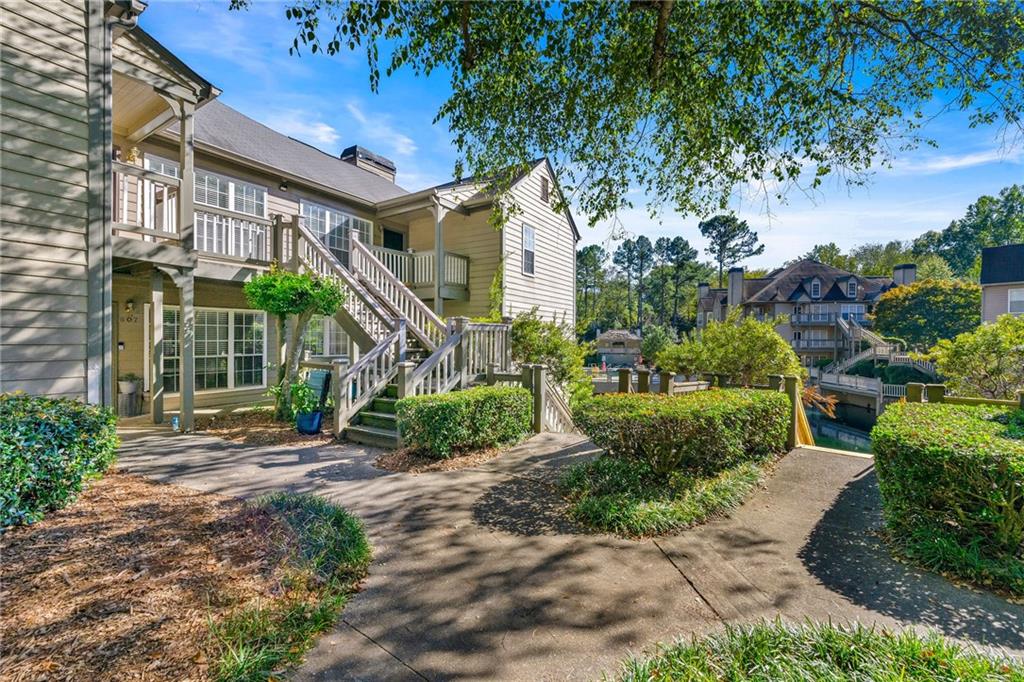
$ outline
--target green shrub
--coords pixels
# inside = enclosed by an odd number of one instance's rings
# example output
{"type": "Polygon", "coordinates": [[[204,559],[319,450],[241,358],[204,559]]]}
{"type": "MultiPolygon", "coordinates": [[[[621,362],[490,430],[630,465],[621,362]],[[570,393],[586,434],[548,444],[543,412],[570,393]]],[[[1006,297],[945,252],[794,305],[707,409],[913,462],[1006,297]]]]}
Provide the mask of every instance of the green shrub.
{"type": "Polygon", "coordinates": [[[0,528],[37,521],[48,511],[61,508],[73,501],[82,488],[84,481],[103,472],[113,463],[118,442],[116,434],[116,416],[110,409],[86,404],[70,399],[54,399],[15,393],[0,395],[0,528]]]}
{"type": "Polygon", "coordinates": [[[777,621],[726,627],[724,631],[663,647],[651,658],[629,658],[615,679],[625,682],[685,680],[694,682],[764,680],[870,680],[940,682],[994,682],[1020,680],[1022,673],[1020,663],[999,655],[985,655],[934,633],[921,635],[910,629],[898,632],[855,625],[851,627],[828,624],[809,624],[790,626],[777,621]]]}
{"type": "Polygon", "coordinates": [[[1024,594],[1024,412],[1000,407],[918,403],[892,404],[879,419],[871,434],[886,526],[899,551],[930,569],[953,574],[1015,594],[1024,594]]]}
{"type": "Polygon", "coordinates": [[[696,474],[712,474],[745,461],[759,461],[784,451],[791,406],[783,393],[759,390],[731,389],[703,391],[672,397],[656,394],[605,394],[583,401],[574,408],[574,418],[578,426],[599,447],[605,449],[613,456],[643,460],[655,471],[663,475],[681,467],[696,474]]]}
{"type": "Polygon", "coordinates": [[[560,479],[559,486],[570,503],[569,516],[593,528],[630,537],[640,537],[662,534],[692,526],[739,505],[761,478],[761,468],[757,463],[745,462],[706,477],[696,476],[685,470],[673,471],[667,476],[656,473],[646,461],[603,456],[595,460],[573,465],[567,469],[560,479]]]}
{"type": "Polygon", "coordinates": [[[510,331],[510,347],[512,359],[516,364],[542,364],[549,368],[552,379],[567,390],[571,401],[591,396],[593,383],[584,369],[585,358],[594,351],[594,343],[579,343],[572,328],[554,321],[544,321],[534,307],[530,312],[521,313],[513,320],[510,331]]]}
{"type": "Polygon", "coordinates": [[[525,388],[497,387],[478,387],[446,394],[409,397],[399,400],[396,404],[398,426],[405,443],[412,448],[436,458],[447,458],[457,451],[500,446],[519,442],[532,431],[532,395],[525,388]]]}

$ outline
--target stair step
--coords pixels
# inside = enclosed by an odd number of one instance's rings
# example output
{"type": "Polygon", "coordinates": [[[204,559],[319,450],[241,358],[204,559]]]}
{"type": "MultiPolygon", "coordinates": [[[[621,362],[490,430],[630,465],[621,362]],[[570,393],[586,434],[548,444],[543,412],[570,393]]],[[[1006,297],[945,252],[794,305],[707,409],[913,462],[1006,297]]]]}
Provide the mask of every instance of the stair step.
{"type": "Polygon", "coordinates": [[[379,397],[374,399],[372,403],[371,402],[372,411],[377,412],[381,412],[391,414],[395,414],[396,410],[396,405],[397,399],[384,397],[379,397]]]}
{"type": "Polygon", "coordinates": [[[359,425],[371,426],[377,428],[386,429],[390,431],[397,431],[396,415],[392,413],[369,411],[364,410],[358,413],[359,425]]]}
{"type": "Polygon", "coordinates": [[[399,441],[398,434],[394,431],[370,426],[356,425],[345,427],[344,432],[345,438],[350,441],[362,444],[385,448],[397,448],[399,441]]]}
{"type": "Polygon", "coordinates": [[[384,392],[383,397],[385,397],[393,399],[397,399],[398,395],[398,388],[396,384],[389,384],[386,388],[384,392]]]}

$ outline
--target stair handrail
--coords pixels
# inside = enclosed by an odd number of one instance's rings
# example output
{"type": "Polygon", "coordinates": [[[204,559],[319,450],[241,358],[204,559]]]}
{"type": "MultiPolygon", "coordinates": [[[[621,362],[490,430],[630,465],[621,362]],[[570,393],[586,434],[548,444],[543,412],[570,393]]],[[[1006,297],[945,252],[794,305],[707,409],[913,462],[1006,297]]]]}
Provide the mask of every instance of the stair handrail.
{"type": "Polygon", "coordinates": [[[338,282],[345,294],[343,306],[375,342],[379,343],[389,334],[396,330],[393,321],[347,269],[343,266],[329,249],[299,221],[298,226],[297,252],[298,259],[306,268],[320,276],[330,278],[338,282]]]}
{"type": "Polygon", "coordinates": [[[552,378],[550,374],[545,374],[545,399],[544,403],[545,409],[544,420],[545,428],[549,431],[557,433],[573,433],[577,432],[570,409],[560,386],[552,378]]]}
{"type": "Polygon", "coordinates": [[[386,300],[408,321],[410,330],[431,352],[446,339],[448,331],[444,321],[417,296],[362,243],[353,238],[351,256],[352,270],[360,277],[371,291],[386,300]]]}
{"type": "Polygon", "coordinates": [[[457,366],[457,352],[464,336],[464,332],[452,331],[447,339],[427,358],[411,372],[407,381],[405,391],[405,396],[448,393],[459,383],[463,376],[463,368],[457,366]]]}
{"type": "Polygon", "coordinates": [[[371,350],[362,356],[342,373],[337,382],[336,393],[337,398],[335,430],[339,433],[348,423],[349,419],[383,391],[396,376],[400,362],[404,361],[406,328],[403,321],[399,321],[398,328],[386,337],[371,350]]]}

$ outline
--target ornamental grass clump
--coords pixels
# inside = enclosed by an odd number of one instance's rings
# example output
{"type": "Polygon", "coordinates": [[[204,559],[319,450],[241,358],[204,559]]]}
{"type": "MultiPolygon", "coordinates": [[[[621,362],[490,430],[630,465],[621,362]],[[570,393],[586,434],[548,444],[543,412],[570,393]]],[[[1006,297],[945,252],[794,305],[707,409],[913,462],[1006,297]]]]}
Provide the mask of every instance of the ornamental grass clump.
{"type": "Polygon", "coordinates": [[[0,528],[35,522],[50,511],[62,508],[75,499],[88,479],[100,475],[114,462],[118,439],[116,433],[116,415],[112,410],[70,399],[55,399],[14,393],[0,395],[0,528]]]}
{"type": "Polygon", "coordinates": [[[533,405],[531,392],[523,388],[493,386],[475,388],[443,394],[407,397],[396,402],[397,422],[404,443],[412,449],[434,458],[441,459],[450,457],[457,452],[503,446],[517,443],[531,434],[533,405]]]}
{"type": "Polygon", "coordinates": [[[897,552],[927,568],[1017,596],[1024,595],[1024,411],[1002,407],[920,403],[892,404],[879,419],[871,434],[886,527],[897,552]]]}

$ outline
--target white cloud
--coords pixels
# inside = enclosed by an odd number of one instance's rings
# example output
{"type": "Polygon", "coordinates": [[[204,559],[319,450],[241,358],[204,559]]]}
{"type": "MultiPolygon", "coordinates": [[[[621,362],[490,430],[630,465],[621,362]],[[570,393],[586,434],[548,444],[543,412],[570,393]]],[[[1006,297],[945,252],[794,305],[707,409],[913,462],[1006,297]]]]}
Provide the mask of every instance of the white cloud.
{"type": "Polygon", "coordinates": [[[905,174],[915,173],[924,174],[934,174],[995,163],[1019,163],[1024,162],[1024,146],[1008,149],[991,149],[951,155],[932,155],[916,159],[896,160],[893,165],[893,172],[905,174]]]}
{"type": "MultiPolygon", "coordinates": [[[[417,150],[417,145],[412,138],[398,131],[392,124],[389,116],[375,113],[369,116],[357,103],[350,102],[345,105],[349,113],[359,126],[359,133],[360,137],[378,145],[383,145],[387,150],[383,152],[405,157],[412,156],[417,150]]],[[[358,143],[373,148],[370,144],[359,139],[358,143]]]]}
{"type": "Polygon", "coordinates": [[[307,112],[296,110],[282,110],[263,117],[265,125],[279,132],[322,148],[326,151],[336,152],[335,147],[341,136],[334,127],[316,118],[310,116],[307,112]]]}

